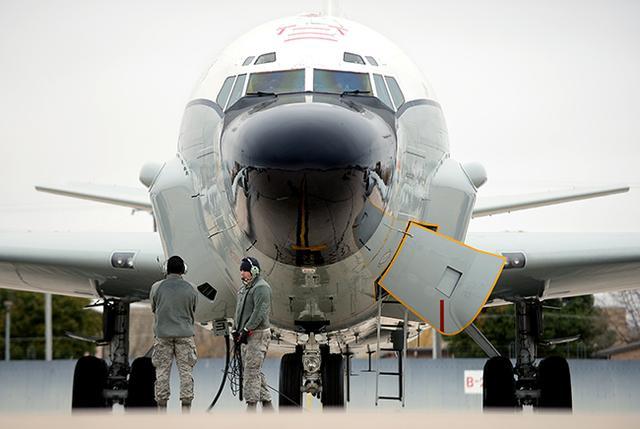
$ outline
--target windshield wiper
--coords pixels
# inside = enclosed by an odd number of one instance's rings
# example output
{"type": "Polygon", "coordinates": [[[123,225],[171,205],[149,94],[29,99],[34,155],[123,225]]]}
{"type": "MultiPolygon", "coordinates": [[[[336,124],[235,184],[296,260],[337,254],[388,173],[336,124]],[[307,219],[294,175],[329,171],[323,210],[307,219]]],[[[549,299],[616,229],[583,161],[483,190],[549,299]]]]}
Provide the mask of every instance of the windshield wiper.
{"type": "Polygon", "coordinates": [[[278,96],[277,94],[273,92],[257,91],[255,92],[247,92],[246,95],[251,96],[260,96],[258,97],[267,96],[272,96],[276,97],[278,96]]]}
{"type": "Polygon", "coordinates": [[[356,89],[354,90],[348,90],[344,91],[341,93],[341,97],[347,95],[369,94],[372,92],[368,90],[364,90],[356,89]]]}

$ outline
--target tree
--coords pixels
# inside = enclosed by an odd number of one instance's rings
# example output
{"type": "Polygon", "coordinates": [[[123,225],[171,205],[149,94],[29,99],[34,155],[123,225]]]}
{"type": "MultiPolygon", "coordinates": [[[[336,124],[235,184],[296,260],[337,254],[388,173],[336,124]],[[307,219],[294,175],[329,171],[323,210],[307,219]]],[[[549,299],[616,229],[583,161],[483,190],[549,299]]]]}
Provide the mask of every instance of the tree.
{"type": "Polygon", "coordinates": [[[640,292],[639,288],[634,290],[628,290],[609,294],[609,299],[619,306],[625,309],[626,313],[626,325],[621,329],[619,325],[616,330],[621,339],[624,343],[628,343],[636,341],[640,338],[640,292]]]}
{"type": "MultiPolygon", "coordinates": [[[[90,302],[86,299],[53,295],[52,303],[53,359],[72,359],[80,357],[87,353],[94,354],[95,346],[90,343],[69,339],[64,333],[68,331],[85,336],[100,336],[102,332],[102,314],[82,308],[90,302]]],[[[37,293],[0,290],[0,303],[9,300],[13,302],[11,313],[11,359],[44,359],[45,355],[44,295],[37,293]]],[[[4,359],[4,347],[5,311],[0,321],[0,329],[2,333],[0,341],[0,352],[4,359]]]]}
{"type": "MultiPolygon", "coordinates": [[[[553,346],[539,346],[538,351],[539,356],[559,355],[564,357],[581,358],[589,357],[596,351],[610,346],[614,341],[615,333],[609,329],[607,319],[599,308],[595,307],[593,295],[556,300],[544,301],[545,307],[556,307],[560,309],[545,309],[543,313],[543,339],[547,340],[581,335],[579,339],[575,342],[553,346]]],[[[515,352],[515,310],[513,304],[483,309],[475,324],[504,356],[514,357],[515,352]]],[[[482,357],[486,356],[478,346],[464,333],[450,338],[447,346],[451,356],[458,357],[482,357]]]]}

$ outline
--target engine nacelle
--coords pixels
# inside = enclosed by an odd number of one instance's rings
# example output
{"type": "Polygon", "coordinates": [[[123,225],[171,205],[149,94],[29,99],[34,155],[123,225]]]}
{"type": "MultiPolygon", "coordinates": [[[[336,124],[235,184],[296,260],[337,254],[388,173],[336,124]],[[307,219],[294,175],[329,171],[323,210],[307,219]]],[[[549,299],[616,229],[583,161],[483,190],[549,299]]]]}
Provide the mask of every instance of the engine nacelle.
{"type": "Polygon", "coordinates": [[[483,167],[479,164],[467,164],[472,167],[466,169],[456,160],[447,157],[439,166],[429,186],[427,202],[423,210],[422,220],[432,224],[438,225],[438,232],[462,241],[466,234],[475,202],[477,187],[483,184],[486,180],[486,174],[483,167]]]}

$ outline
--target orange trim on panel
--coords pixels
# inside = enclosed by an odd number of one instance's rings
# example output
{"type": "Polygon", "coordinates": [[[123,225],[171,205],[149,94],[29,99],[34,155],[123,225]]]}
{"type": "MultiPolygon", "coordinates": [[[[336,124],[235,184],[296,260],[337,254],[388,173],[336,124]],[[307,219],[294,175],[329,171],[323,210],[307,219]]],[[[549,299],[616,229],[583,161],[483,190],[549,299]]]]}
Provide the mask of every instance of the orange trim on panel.
{"type": "Polygon", "coordinates": [[[389,294],[409,310],[419,319],[428,324],[439,333],[446,336],[453,336],[458,334],[467,328],[478,317],[496,286],[504,267],[504,263],[506,263],[506,257],[486,251],[475,248],[455,239],[428,228],[428,226],[435,226],[437,230],[440,226],[433,224],[428,224],[410,220],[405,230],[405,234],[392,259],[388,266],[374,284],[374,298],[376,295],[375,285],[381,287],[389,294]],[[403,246],[408,235],[411,224],[414,224],[437,235],[456,243],[464,246],[476,252],[496,257],[503,260],[503,264],[500,268],[494,280],[493,284],[489,290],[478,310],[468,323],[464,325],[461,329],[452,333],[443,332],[439,329],[430,321],[421,315],[382,284],[384,278],[394,263],[403,246]]]}
{"type": "Polygon", "coordinates": [[[408,225],[416,225],[423,228],[423,229],[427,229],[433,232],[437,232],[440,226],[437,224],[433,224],[414,220],[410,220],[408,225]]]}
{"type": "MultiPolygon", "coordinates": [[[[412,223],[422,226],[426,228],[430,227],[433,227],[437,230],[440,226],[436,224],[425,223],[413,220],[409,220],[406,227],[402,238],[391,260],[388,265],[379,277],[374,281],[373,286],[373,292],[374,302],[376,301],[377,293],[376,287],[380,285],[382,280],[386,275],[395,261],[399,253],[403,246],[408,234],[409,229],[412,223]]],[[[385,287],[385,290],[389,291],[385,287]]],[[[429,228],[429,230],[434,231],[432,230],[429,228]]]]}
{"type": "MultiPolygon", "coordinates": [[[[489,290],[483,301],[481,306],[472,318],[470,322],[465,325],[460,331],[456,332],[456,334],[460,332],[468,327],[478,316],[484,307],[490,296],[496,286],[501,274],[504,269],[504,263],[500,268],[491,288],[489,290]]],[[[491,255],[498,256],[506,262],[505,256],[484,252],[491,255]]]]}

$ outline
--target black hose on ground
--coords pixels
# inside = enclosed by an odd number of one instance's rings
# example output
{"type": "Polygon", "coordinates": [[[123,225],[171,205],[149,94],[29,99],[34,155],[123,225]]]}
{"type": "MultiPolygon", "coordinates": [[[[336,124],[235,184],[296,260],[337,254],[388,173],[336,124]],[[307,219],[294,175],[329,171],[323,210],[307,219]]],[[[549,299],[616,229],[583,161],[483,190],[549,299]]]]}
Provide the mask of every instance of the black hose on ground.
{"type": "Polygon", "coordinates": [[[243,399],[244,376],[244,370],[241,351],[241,346],[236,347],[236,355],[238,370],[238,376],[239,384],[238,388],[239,394],[239,399],[242,403],[243,399]]]}
{"type": "Polygon", "coordinates": [[[225,363],[225,367],[223,377],[217,393],[212,402],[207,409],[207,413],[214,407],[218,400],[224,388],[225,384],[228,374],[230,363],[230,354],[231,356],[230,342],[229,333],[224,336],[225,340],[226,354],[225,363]]]}
{"type": "MultiPolygon", "coordinates": [[[[234,344],[234,368],[232,369],[231,380],[231,388],[233,394],[239,393],[239,398],[241,402],[243,399],[243,388],[242,390],[243,380],[242,361],[239,344],[234,344]]],[[[207,413],[213,408],[219,399],[224,388],[226,380],[229,376],[229,372],[231,365],[231,354],[230,337],[228,334],[224,336],[225,340],[226,355],[225,360],[225,366],[222,380],[218,390],[212,402],[207,409],[207,413]]],[[[267,387],[276,393],[284,397],[291,402],[299,406],[302,406],[294,400],[283,394],[267,383],[267,387]]]]}

